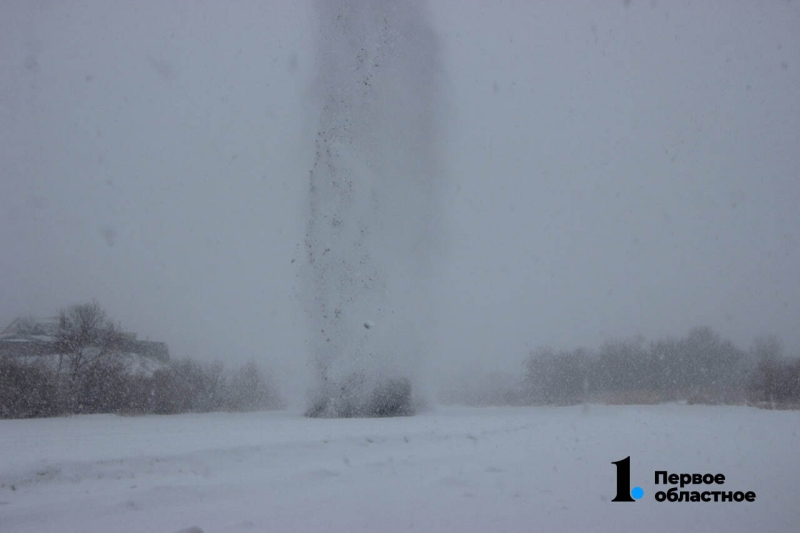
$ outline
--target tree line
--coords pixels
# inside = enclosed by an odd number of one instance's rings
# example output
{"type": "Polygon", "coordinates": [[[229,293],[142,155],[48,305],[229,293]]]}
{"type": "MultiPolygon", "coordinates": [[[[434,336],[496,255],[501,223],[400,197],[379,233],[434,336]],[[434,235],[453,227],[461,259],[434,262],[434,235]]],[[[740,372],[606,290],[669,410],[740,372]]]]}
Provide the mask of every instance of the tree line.
{"type": "MultiPolygon", "coordinates": [[[[786,357],[779,341],[773,337],[759,337],[746,351],[707,327],[695,327],[682,337],[648,341],[642,337],[608,341],[596,350],[555,350],[544,346],[530,353],[518,378],[506,379],[498,372],[451,391],[446,401],[466,404],[567,405],[588,402],[619,404],[640,404],[668,402],[747,404],[768,408],[800,408],[800,358],[786,357]]],[[[44,417],[84,413],[169,414],[190,412],[263,410],[283,407],[274,378],[252,361],[231,372],[220,362],[200,362],[189,358],[158,364],[156,370],[146,373],[131,368],[124,357],[125,335],[95,301],[71,307],[61,312],[54,341],[56,356],[0,357],[0,418],[44,417]]]]}
{"type": "Polygon", "coordinates": [[[206,363],[187,358],[162,364],[150,374],[131,369],[123,356],[124,336],[120,327],[112,322],[99,304],[92,302],[73,306],[60,312],[57,332],[54,341],[58,355],[54,357],[0,357],[0,418],[27,418],[92,413],[143,414],[171,414],[188,412],[231,411],[249,411],[284,407],[273,378],[252,360],[234,371],[227,371],[221,362],[206,363]]]}
{"type": "Polygon", "coordinates": [[[800,408],[800,358],[787,355],[776,337],[765,336],[757,338],[748,349],[743,349],[708,327],[695,327],[682,337],[672,337],[649,341],[640,336],[609,340],[596,349],[557,349],[541,347],[532,351],[524,358],[521,366],[497,365],[490,370],[452,368],[440,387],[439,397],[442,402],[469,405],[572,405],[580,403],[647,404],[674,402],[713,404],[745,404],[768,408],[800,408]]]}
{"type": "Polygon", "coordinates": [[[642,337],[605,342],[594,354],[582,349],[561,351],[545,348],[536,349],[526,360],[522,379],[517,390],[518,401],[528,404],[571,404],[584,402],[625,403],[655,403],[673,401],[686,401],[690,403],[727,404],[745,403],[770,408],[800,407],[800,359],[785,356],[778,340],[773,337],[759,337],[748,351],[740,348],[708,327],[695,327],[683,338],[669,338],[648,342],[642,337]]]}

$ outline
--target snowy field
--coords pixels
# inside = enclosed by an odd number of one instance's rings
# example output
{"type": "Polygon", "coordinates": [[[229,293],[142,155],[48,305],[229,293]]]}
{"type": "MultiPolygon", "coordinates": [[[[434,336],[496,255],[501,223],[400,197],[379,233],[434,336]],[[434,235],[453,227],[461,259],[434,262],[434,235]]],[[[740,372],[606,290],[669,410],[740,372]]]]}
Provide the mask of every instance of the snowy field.
{"type": "Polygon", "coordinates": [[[443,408],[408,419],[312,420],[288,412],[131,417],[96,415],[56,419],[0,421],[0,532],[175,532],[195,526],[205,532],[292,531],[562,531],[740,531],[745,532],[800,531],[800,411],[762,411],[751,408],[671,405],[651,406],[594,406],[546,408],[443,408]],[[656,503],[653,471],[724,473],[726,490],[755,491],[758,499],[752,503],[656,503]],[[636,503],[612,503],[616,488],[615,461],[631,455],[631,483],[644,489],[644,498],[636,503]]]}

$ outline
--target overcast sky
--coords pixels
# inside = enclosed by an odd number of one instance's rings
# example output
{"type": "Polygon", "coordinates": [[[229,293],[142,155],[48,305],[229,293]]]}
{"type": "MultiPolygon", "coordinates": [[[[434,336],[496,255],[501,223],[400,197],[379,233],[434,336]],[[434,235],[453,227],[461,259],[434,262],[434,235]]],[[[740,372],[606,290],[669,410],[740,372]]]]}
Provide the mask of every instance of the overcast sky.
{"type": "MultiPolygon", "coordinates": [[[[450,0],[430,2],[430,13],[443,45],[445,70],[442,157],[446,171],[443,205],[445,260],[435,296],[439,317],[434,361],[513,368],[524,354],[538,345],[595,347],[611,337],[683,335],[694,325],[707,325],[745,347],[759,334],[776,333],[789,348],[800,344],[800,1],[706,2],[652,0],[564,2],[450,0]]],[[[172,355],[240,361],[257,356],[288,372],[301,370],[306,361],[306,320],[298,300],[298,264],[302,263],[308,183],[319,111],[310,95],[315,71],[315,18],[308,2],[39,2],[18,0],[0,3],[0,324],[20,315],[52,315],[67,305],[96,298],[126,330],[169,343],[172,355]]]]}

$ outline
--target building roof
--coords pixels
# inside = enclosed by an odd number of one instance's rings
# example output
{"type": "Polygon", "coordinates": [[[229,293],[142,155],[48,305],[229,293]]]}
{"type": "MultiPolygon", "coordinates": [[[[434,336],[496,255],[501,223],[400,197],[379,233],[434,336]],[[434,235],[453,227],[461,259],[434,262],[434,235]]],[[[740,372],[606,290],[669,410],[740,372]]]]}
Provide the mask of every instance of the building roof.
{"type": "Polygon", "coordinates": [[[54,336],[57,332],[59,324],[59,317],[19,317],[14,320],[4,329],[0,333],[0,338],[17,338],[31,336],[54,336]]]}
{"type": "MultiPolygon", "coordinates": [[[[56,337],[58,333],[59,323],[59,317],[20,317],[11,322],[0,334],[0,356],[26,356],[47,355],[57,353],[56,344],[56,337]]],[[[170,359],[167,343],[137,340],[135,333],[123,333],[123,352],[140,355],[166,362],[170,359]]]]}

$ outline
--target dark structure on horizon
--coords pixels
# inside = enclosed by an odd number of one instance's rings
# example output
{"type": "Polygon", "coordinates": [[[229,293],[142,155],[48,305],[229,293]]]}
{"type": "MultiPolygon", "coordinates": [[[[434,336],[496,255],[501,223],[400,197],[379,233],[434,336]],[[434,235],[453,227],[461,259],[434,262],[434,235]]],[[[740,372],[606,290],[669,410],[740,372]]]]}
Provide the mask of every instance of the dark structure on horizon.
{"type": "MultiPolygon", "coordinates": [[[[14,319],[0,334],[0,357],[29,357],[53,355],[57,355],[56,337],[58,332],[59,324],[58,317],[35,318],[30,316],[14,319]]],[[[124,333],[122,346],[120,351],[124,353],[130,353],[154,359],[165,363],[169,361],[169,351],[166,343],[146,340],[137,340],[137,333],[124,333]]]]}

